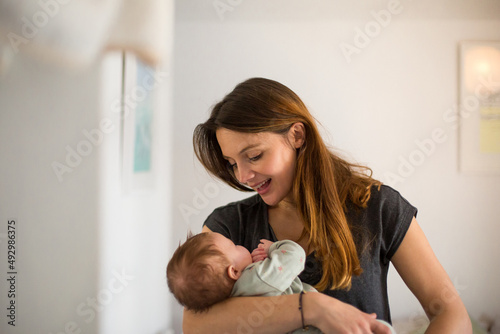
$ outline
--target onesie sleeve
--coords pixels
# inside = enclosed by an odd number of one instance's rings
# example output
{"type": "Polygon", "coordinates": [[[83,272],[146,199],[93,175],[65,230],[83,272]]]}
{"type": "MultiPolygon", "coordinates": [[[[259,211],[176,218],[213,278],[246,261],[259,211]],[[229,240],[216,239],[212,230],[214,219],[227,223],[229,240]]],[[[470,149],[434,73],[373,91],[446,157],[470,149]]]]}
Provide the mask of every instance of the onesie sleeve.
{"type": "Polygon", "coordinates": [[[303,270],[306,257],[305,252],[301,246],[294,242],[289,240],[284,240],[273,243],[270,248],[268,257],[256,268],[256,273],[262,281],[280,291],[285,291],[303,270]]]}

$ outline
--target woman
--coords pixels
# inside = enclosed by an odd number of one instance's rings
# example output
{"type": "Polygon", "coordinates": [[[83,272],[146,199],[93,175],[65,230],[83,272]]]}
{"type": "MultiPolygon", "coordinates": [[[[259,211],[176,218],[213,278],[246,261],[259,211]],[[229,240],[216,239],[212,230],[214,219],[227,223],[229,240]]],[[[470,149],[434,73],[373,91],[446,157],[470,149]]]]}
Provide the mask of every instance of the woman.
{"type": "Polygon", "coordinates": [[[370,169],[349,163],[329,151],[320,136],[313,118],[297,95],[279,82],[261,78],[253,78],[241,83],[213,108],[210,119],[196,127],[194,134],[195,154],[208,171],[231,186],[242,191],[256,191],[258,195],[217,209],[206,220],[202,231],[218,232],[252,251],[258,244],[260,239],[280,240],[289,239],[298,242],[308,254],[304,271],[300,276],[303,281],[315,286],[321,293],[308,293],[299,300],[298,296],[232,298],[216,305],[207,312],[201,314],[184,311],[183,333],[283,333],[308,325],[318,327],[325,333],[389,333],[388,329],[374,319],[391,321],[387,293],[387,271],[391,261],[432,321],[426,333],[471,333],[471,325],[466,310],[446,273],[437,260],[415,218],[417,210],[395,191],[372,178],[370,169]]]}

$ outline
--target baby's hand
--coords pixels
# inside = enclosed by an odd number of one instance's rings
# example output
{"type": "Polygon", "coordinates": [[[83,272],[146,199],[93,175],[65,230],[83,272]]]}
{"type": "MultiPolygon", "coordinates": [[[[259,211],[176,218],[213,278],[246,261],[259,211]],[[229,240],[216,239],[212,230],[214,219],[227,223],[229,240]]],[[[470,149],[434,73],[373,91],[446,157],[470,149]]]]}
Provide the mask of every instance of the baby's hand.
{"type": "Polygon", "coordinates": [[[253,262],[256,262],[261,261],[267,258],[269,249],[273,242],[270,241],[265,239],[260,239],[261,242],[255,250],[251,253],[253,262]]]}

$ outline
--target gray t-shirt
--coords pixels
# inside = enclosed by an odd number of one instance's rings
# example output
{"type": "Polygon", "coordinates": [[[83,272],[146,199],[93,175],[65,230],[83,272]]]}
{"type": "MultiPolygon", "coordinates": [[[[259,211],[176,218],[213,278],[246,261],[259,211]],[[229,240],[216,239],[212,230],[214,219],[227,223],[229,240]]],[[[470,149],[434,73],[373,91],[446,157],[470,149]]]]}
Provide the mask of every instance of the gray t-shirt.
{"type": "MultiPolygon", "coordinates": [[[[321,292],[354,306],[364,312],[377,314],[377,318],[391,322],[387,290],[387,276],[390,260],[397,250],[403,239],[417,210],[395,190],[388,186],[384,185],[379,189],[373,186],[367,208],[359,208],[349,201],[347,203],[347,218],[358,247],[358,251],[363,272],[360,276],[354,276],[352,280],[352,287],[349,291],[343,290],[326,290],[321,292]]],[[[261,239],[267,239],[273,241],[278,241],[268,221],[267,206],[258,194],[246,199],[215,209],[204,223],[210,230],[220,233],[232,240],[235,244],[244,246],[251,252],[257,247],[261,239]]],[[[322,275],[322,267],[312,252],[307,256],[304,270],[299,277],[304,282],[314,286],[318,283],[322,275]]]]}

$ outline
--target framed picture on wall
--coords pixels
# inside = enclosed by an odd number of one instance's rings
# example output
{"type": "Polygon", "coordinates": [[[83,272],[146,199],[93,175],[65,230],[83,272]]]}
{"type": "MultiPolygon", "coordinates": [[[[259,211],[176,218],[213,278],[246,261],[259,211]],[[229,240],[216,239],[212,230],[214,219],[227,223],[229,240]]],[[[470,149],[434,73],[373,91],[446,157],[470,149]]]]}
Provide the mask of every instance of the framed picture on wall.
{"type": "Polygon", "coordinates": [[[154,170],[153,166],[154,152],[153,129],[155,102],[154,86],[151,78],[154,78],[154,70],[143,63],[132,54],[124,53],[123,58],[122,103],[122,165],[123,187],[125,193],[134,192],[152,189],[154,185],[154,170]]]}
{"type": "Polygon", "coordinates": [[[459,43],[459,99],[457,116],[459,127],[459,170],[463,172],[471,172],[495,174],[500,174],[500,41],[464,41],[459,43]]]}

